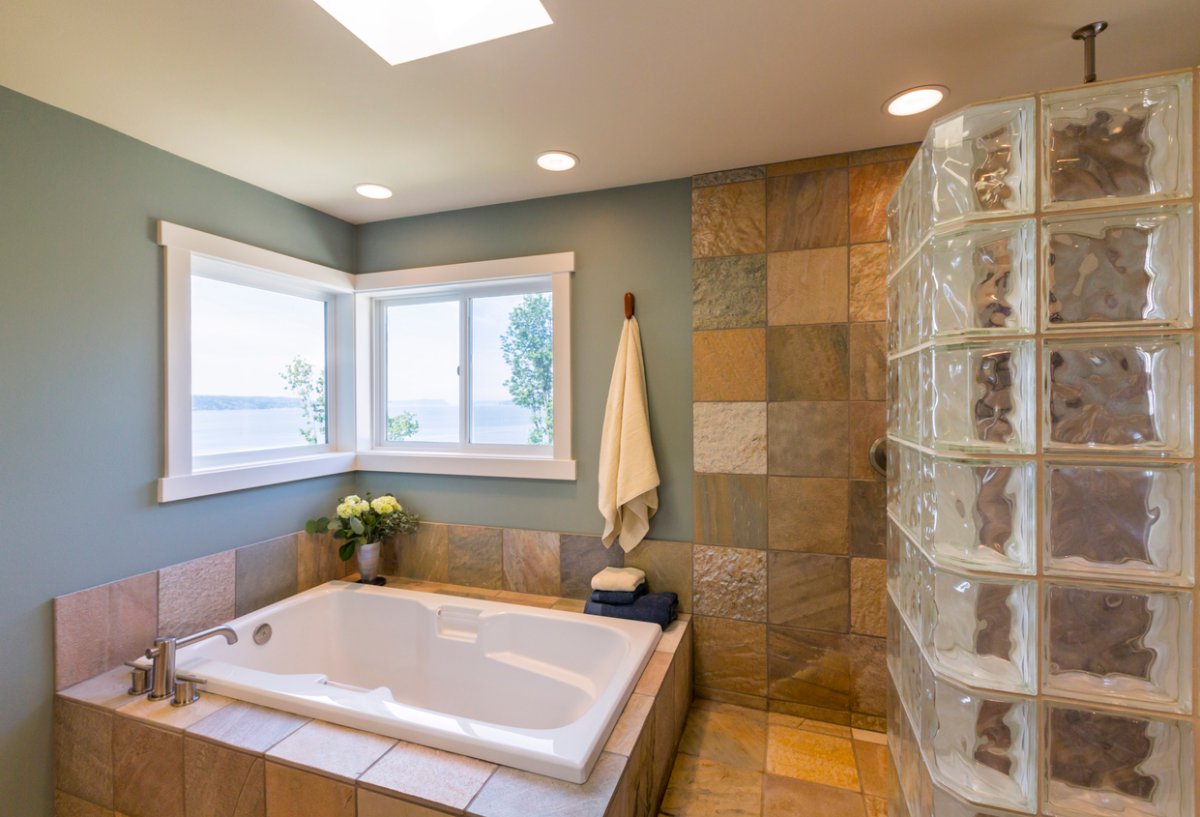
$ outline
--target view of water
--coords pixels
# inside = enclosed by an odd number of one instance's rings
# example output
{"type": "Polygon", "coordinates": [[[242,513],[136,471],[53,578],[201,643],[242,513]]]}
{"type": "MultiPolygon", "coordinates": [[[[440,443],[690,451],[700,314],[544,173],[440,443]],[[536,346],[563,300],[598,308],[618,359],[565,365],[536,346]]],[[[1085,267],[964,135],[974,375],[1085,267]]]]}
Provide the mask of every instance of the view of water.
{"type": "MultiPolygon", "coordinates": [[[[192,415],[193,452],[197,455],[218,454],[307,444],[299,432],[303,425],[302,410],[297,407],[194,409],[192,415]]],[[[476,403],[473,415],[473,442],[493,444],[526,444],[530,430],[529,411],[507,402],[476,403]]],[[[444,403],[419,402],[415,403],[389,403],[389,413],[394,415],[404,410],[412,411],[420,424],[419,432],[410,440],[432,442],[453,442],[458,438],[458,406],[444,403]]]]}

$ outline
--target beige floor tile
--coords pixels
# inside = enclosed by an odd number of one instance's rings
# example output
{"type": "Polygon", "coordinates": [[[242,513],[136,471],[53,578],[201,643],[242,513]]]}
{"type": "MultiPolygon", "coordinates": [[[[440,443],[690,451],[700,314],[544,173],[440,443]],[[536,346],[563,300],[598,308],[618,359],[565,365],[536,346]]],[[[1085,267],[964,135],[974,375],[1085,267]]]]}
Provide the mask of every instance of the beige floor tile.
{"type": "Polygon", "coordinates": [[[775,775],[767,775],[764,781],[763,817],[798,817],[805,815],[824,817],[865,817],[865,805],[863,795],[848,790],[775,775]]]}
{"type": "Polygon", "coordinates": [[[811,718],[805,718],[802,728],[803,730],[836,737],[850,739],[852,735],[851,727],[845,725],[835,724],[811,718]]]}
{"type": "Polygon", "coordinates": [[[677,759],[659,811],[671,817],[761,817],[763,775],[759,772],[736,768],[713,760],[680,754],[677,759]]]}
{"type": "Polygon", "coordinates": [[[707,702],[705,706],[692,707],[680,743],[679,752],[717,761],[733,767],[762,771],[764,767],[767,730],[763,713],[732,705],[707,702]]]}
{"type": "Polygon", "coordinates": [[[780,726],[770,726],[768,732],[766,769],[770,773],[851,790],[858,791],[860,786],[851,740],[810,731],[780,726]]]}
{"type": "Polygon", "coordinates": [[[867,729],[853,728],[852,733],[853,739],[857,742],[873,743],[887,745],[887,734],[883,732],[879,732],[867,729]]]}
{"type": "Polygon", "coordinates": [[[886,797],[888,793],[888,785],[890,761],[888,749],[885,745],[855,741],[854,747],[862,790],[866,794],[875,796],[886,797]]]}

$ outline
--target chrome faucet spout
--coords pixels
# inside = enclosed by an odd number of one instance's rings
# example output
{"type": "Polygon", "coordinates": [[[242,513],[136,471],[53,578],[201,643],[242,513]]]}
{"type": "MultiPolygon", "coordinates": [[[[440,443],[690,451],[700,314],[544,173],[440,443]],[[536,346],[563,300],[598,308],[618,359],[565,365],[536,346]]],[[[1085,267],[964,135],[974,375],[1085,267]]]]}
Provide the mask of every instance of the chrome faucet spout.
{"type": "Polygon", "coordinates": [[[238,639],[236,632],[228,626],[218,626],[181,638],[169,637],[159,637],[155,639],[154,646],[146,651],[146,657],[152,659],[150,700],[161,700],[174,696],[176,681],[176,650],[217,635],[224,637],[227,643],[231,645],[236,643],[238,639]]]}
{"type": "Polygon", "coordinates": [[[176,647],[181,648],[208,638],[220,635],[224,637],[227,644],[232,645],[238,642],[238,638],[237,634],[231,627],[225,626],[219,626],[198,632],[190,636],[176,639],[176,647]]]}

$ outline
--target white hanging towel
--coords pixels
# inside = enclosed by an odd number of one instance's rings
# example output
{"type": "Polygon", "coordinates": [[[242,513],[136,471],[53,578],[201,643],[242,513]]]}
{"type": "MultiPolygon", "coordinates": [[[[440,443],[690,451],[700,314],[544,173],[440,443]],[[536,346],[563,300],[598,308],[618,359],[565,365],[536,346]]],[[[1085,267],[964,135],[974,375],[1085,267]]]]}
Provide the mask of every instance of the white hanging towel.
{"type": "Polygon", "coordinates": [[[623,550],[629,552],[642,541],[649,529],[649,520],[657,510],[659,502],[657,490],[660,480],[651,443],[640,332],[636,316],[626,319],[621,335],[609,391],[602,432],[599,466],[599,508],[605,519],[605,528],[602,539],[606,547],[618,539],[623,550]]]}

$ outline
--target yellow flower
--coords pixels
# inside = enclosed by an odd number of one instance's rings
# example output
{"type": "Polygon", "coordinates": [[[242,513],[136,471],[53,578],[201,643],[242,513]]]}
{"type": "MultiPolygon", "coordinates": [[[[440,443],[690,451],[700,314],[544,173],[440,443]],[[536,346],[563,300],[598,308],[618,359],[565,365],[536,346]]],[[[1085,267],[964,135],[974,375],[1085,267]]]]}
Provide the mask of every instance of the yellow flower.
{"type": "Polygon", "coordinates": [[[394,498],[390,496],[382,496],[372,500],[370,504],[372,509],[377,513],[382,515],[392,512],[396,503],[394,498]]]}

